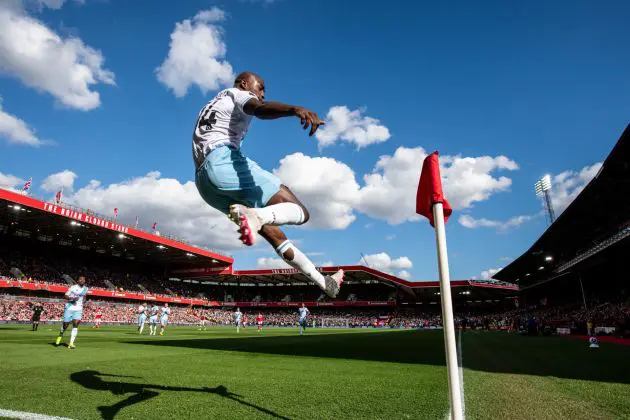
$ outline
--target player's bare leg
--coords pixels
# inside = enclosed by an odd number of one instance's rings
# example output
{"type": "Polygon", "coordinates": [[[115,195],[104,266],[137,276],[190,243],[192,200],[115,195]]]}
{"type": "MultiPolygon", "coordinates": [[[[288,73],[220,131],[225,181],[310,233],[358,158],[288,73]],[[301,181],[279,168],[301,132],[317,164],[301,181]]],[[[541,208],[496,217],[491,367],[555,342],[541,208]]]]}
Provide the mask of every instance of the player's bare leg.
{"type": "Polygon", "coordinates": [[[73,327],[71,331],[71,336],[70,341],[68,347],[70,349],[75,349],[76,347],[74,344],[76,337],[78,333],[78,327],[80,323],[80,321],[76,319],[72,321],[73,327]]]}
{"type": "Polygon", "coordinates": [[[257,232],[271,244],[279,255],[290,265],[300,271],[321,288],[328,296],[333,298],[337,296],[344,277],[344,271],[340,270],[331,276],[325,276],[321,274],[307,256],[288,240],[286,236],[278,226],[286,224],[299,225],[307,222],[310,216],[307,209],[287,187],[282,185],[279,191],[269,200],[267,207],[261,208],[250,208],[240,205],[231,206],[230,218],[240,226],[241,240],[248,245],[252,245],[257,232]]]}
{"type": "Polygon", "coordinates": [[[58,337],[56,338],[55,345],[58,346],[61,344],[62,339],[63,335],[65,332],[70,323],[63,322],[58,337]]]}
{"type": "Polygon", "coordinates": [[[317,270],[312,262],[296,247],[288,239],[278,226],[287,224],[292,225],[300,225],[306,223],[310,216],[306,208],[291,191],[288,187],[282,185],[280,189],[269,201],[266,207],[260,208],[249,208],[239,204],[231,205],[229,218],[239,225],[240,238],[243,243],[250,246],[254,244],[257,232],[271,244],[279,255],[290,265],[300,271],[316,284],[330,297],[335,298],[343,281],[344,273],[342,269],[331,276],[324,276],[317,270]]]}

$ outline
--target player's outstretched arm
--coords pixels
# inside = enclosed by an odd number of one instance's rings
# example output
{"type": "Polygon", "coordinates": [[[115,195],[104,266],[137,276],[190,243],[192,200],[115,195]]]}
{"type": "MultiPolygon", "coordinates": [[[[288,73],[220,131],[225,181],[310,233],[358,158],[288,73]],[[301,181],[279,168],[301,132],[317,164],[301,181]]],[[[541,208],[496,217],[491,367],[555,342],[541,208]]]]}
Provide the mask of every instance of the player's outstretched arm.
{"type": "Polygon", "coordinates": [[[326,123],[319,118],[317,114],[303,107],[285,104],[277,102],[262,102],[255,99],[251,99],[244,105],[243,109],[248,115],[252,115],[260,119],[275,119],[285,117],[290,117],[294,116],[299,118],[304,129],[311,127],[309,134],[310,137],[315,133],[320,126],[326,123]]]}

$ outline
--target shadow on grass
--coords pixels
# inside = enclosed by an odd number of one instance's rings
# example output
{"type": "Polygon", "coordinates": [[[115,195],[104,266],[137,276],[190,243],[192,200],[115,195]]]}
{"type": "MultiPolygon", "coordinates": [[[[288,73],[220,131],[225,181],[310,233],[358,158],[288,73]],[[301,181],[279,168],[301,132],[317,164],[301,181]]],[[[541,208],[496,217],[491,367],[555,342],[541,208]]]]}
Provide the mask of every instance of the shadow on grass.
{"type": "MultiPolygon", "coordinates": [[[[482,332],[464,332],[463,337],[463,364],[465,368],[482,372],[517,374],[630,384],[630,363],[626,363],[630,355],[630,347],[605,344],[598,350],[588,349],[588,344],[558,337],[523,337],[504,333],[482,332]]],[[[162,346],[308,357],[314,357],[445,366],[444,343],[442,331],[399,331],[401,332],[343,333],[296,336],[265,336],[204,339],[162,339],[126,342],[137,345],[162,346]]]]}
{"type": "Polygon", "coordinates": [[[115,418],[119,411],[126,407],[146,401],[156,397],[161,394],[157,391],[180,392],[192,392],[207,393],[217,395],[255,409],[274,418],[289,420],[288,418],[280,415],[270,410],[245,401],[242,396],[229,391],[226,387],[221,385],[213,388],[205,387],[201,388],[177,387],[129,382],[121,382],[120,378],[140,378],[133,376],[104,374],[94,370],[84,370],[70,374],[70,380],[88,389],[99,391],[108,391],[115,395],[119,395],[132,394],[132,395],[111,406],[99,406],[98,409],[103,419],[110,420],[115,418]],[[102,378],[116,378],[110,382],[102,378]]]}

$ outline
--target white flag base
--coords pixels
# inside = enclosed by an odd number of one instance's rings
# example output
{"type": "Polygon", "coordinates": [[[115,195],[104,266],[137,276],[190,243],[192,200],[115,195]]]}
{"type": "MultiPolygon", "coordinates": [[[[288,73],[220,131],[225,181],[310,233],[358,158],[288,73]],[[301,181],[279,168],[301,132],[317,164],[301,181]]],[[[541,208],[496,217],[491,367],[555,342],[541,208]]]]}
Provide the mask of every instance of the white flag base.
{"type": "Polygon", "coordinates": [[[459,379],[453,310],[452,303],[450,279],[446,241],[445,226],[442,203],[435,203],[432,209],[433,213],[436,236],[438,263],[440,282],[440,292],[442,308],[442,317],[444,332],[446,356],[446,362],[448,374],[449,397],[452,417],[453,420],[463,420],[464,416],[462,403],[463,393],[459,379]]]}

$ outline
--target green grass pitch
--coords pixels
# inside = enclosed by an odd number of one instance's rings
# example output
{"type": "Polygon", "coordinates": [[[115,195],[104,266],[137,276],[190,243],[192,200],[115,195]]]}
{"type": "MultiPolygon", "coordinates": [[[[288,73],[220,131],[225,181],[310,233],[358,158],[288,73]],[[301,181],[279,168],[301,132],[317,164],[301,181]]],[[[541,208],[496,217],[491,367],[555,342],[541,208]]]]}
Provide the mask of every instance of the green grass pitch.
{"type": "MultiPolygon", "coordinates": [[[[333,330],[310,329],[301,338],[295,329],[266,329],[259,335],[254,328],[247,328],[237,335],[235,329],[219,327],[201,331],[185,327],[170,327],[163,337],[138,336],[133,327],[109,327],[98,330],[85,326],[79,330],[76,350],[52,346],[58,326],[41,325],[39,331],[32,333],[27,325],[0,325],[0,408],[78,419],[444,419],[448,411],[446,372],[442,331],[333,330]]],[[[466,418],[471,419],[605,419],[630,418],[630,348],[605,343],[597,350],[589,349],[585,342],[553,337],[521,337],[505,333],[469,332],[462,333],[466,418]]]]}

